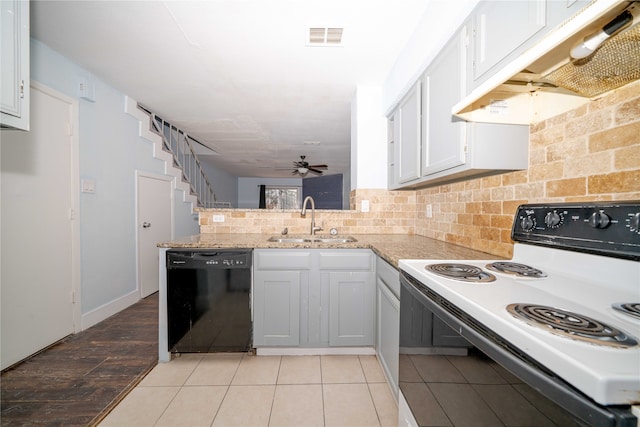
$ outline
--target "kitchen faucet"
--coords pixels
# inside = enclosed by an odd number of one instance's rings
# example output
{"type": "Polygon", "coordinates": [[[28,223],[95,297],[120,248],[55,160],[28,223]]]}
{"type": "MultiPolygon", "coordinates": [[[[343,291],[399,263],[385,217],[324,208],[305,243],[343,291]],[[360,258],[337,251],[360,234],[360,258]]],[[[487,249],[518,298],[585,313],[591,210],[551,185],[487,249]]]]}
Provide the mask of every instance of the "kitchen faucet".
{"type": "Polygon", "coordinates": [[[324,229],[321,227],[316,227],[315,224],[315,203],[312,197],[311,196],[307,196],[304,200],[301,212],[301,216],[305,218],[306,212],[307,202],[310,201],[311,203],[311,213],[312,211],[311,225],[310,234],[315,236],[315,232],[324,229]]]}

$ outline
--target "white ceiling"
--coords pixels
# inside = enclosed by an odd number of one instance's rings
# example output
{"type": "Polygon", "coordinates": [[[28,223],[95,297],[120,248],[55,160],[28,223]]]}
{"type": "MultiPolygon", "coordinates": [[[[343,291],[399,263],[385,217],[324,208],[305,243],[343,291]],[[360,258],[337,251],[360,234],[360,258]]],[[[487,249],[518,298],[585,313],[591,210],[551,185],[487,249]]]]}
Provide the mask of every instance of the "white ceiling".
{"type": "Polygon", "coordinates": [[[190,1],[31,1],[31,35],[104,81],[143,104],[215,151],[203,150],[199,158],[237,176],[270,177],[291,177],[291,171],[275,169],[288,167],[302,155],[312,164],[329,164],[327,174],[348,172],[350,165],[350,104],[358,85],[382,85],[398,55],[412,34],[431,0],[224,0],[190,1]],[[309,26],[344,27],[341,47],[306,47],[307,30],[309,26]]]}

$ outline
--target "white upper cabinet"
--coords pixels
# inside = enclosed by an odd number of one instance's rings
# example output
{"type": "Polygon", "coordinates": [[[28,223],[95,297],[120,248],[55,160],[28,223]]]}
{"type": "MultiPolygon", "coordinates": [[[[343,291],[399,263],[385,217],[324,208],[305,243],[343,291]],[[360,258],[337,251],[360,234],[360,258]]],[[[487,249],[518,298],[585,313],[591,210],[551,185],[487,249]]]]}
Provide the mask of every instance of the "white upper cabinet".
{"type": "Polygon", "coordinates": [[[394,115],[394,130],[397,130],[394,136],[394,141],[396,153],[395,158],[395,164],[398,183],[404,183],[420,177],[420,152],[421,130],[421,82],[417,81],[407,95],[401,101],[394,115]]]}
{"type": "Polygon", "coordinates": [[[429,66],[422,78],[423,95],[422,108],[423,113],[422,134],[421,176],[427,176],[465,163],[465,122],[455,118],[451,113],[451,107],[464,96],[466,83],[467,27],[464,26],[443,49],[429,66]]]}
{"type": "Polygon", "coordinates": [[[395,187],[398,183],[397,181],[396,164],[395,155],[396,157],[395,138],[395,134],[399,131],[396,127],[395,114],[393,114],[388,118],[387,133],[387,169],[388,187],[391,188],[395,187]]]}
{"type": "Polygon", "coordinates": [[[472,76],[472,88],[476,87],[500,71],[549,34],[590,4],[592,0],[514,0],[498,1],[493,0],[480,2],[472,14],[471,26],[472,76]]]}
{"type": "Polygon", "coordinates": [[[391,180],[390,189],[416,188],[528,168],[528,126],[518,125],[502,125],[471,123],[453,116],[451,112],[453,105],[465,95],[470,72],[469,59],[469,26],[466,22],[443,48],[427,67],[423,75],[394,111],[393,116],[395,165],[399,170],[396,181],[391,180]],[[416,107],[415,102],[421,98],[421,107],[416,107]],[[414,120],[420,117],[420,122],[416,125],[414,120]]]}
{"type": "Polygon", "coordinates": [[[546,0],[512,0],[508,1],[485,1],[480,3],[474,15],[474,39],[473,58],[474,62],[473,71],[473,82],[486,79],[485,74],[509,54],[525,43],[545,27],[547,23],[546,8],[546,0]]]}
{"type": "Polygon", "coordinates": [[[0,96],[0,126],[25,130],[29,130],[29,96],[30,92],[29,43],[29,1],[3,0],[0,3],[1,27],[0,96]]]}

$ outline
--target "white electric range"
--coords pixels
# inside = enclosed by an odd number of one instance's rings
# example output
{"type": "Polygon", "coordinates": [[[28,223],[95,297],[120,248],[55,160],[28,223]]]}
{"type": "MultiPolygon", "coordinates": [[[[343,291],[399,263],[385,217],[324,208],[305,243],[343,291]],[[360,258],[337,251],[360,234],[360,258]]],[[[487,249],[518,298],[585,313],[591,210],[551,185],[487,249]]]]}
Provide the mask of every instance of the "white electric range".
{"type": "MultiPolygon", "coordinates": [[[[399,264],[404,292],[422,300],[432,312],[484,353],[560,406],[564,407],[586,425],[637,426],[639,417],[640,388],[640,202],[609,202],[599,203],[522,205],[515,215],[512,237],[516,242],[512,260],[481,261],[473,260],[401,260],[399,264]]],[[[404,307],[401,299],[401,318],[404,307]]]]}

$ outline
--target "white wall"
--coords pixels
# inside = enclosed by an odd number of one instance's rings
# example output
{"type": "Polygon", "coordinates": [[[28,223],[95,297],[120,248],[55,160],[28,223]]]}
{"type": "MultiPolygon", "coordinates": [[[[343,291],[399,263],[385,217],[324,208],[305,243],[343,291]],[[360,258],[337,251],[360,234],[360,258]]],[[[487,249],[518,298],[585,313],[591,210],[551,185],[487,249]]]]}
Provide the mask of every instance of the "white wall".
{"type": "MultiPolygon", "coordinates": [[[[97,190],[94,194],[80,193],[80,228],[81,310],[83,315],[118,302],[135,293],[137,289],[136,274],[135,170],[164,174],[164,163],[152,157],[152,144],[138,136],[138,121],[132,116],[124,112],[125,95],[97,78],[40,42],[31,39],[31,78],[71,97],[78,98],[78,79],[82,77],[95,84],[95,102],[80,100],[79,156],[80,177],[95,181],[97,190]]],[[[174,214],[174,237],[199,233],[195,214],[191,214],[190,205],[180,202],[183,196],[176,195],[174,214]]]]}
{"type": "Polygon", "coordinates": [[[459,0],[453,8],[450,1],[440,0],[432,0],[415,32],[399,55],[386,80],[383,88],[364,86],[358,87],[351,105],[351,189],[387,188],[387,126],[386,117],[418,78],[478,2],[480,0],[459,0]]]}
{"type": "Polygon", "coordinates": [[[359,86],[351,105],[351,188],[372,189],[387,188],[387,145],[386,140],[387,128],[386,119],[382,110],[382,88],[372,86],[359,86]]]}
{"type": "Polygon", "coordinates": [[[447,0],[431,0],[416,30],[397,59],[384,84],[383,93],[382,107],[386,115],[400,100],[426,68],[476,5],[480,0],[458,0],[454,2],[447,0]]]}

